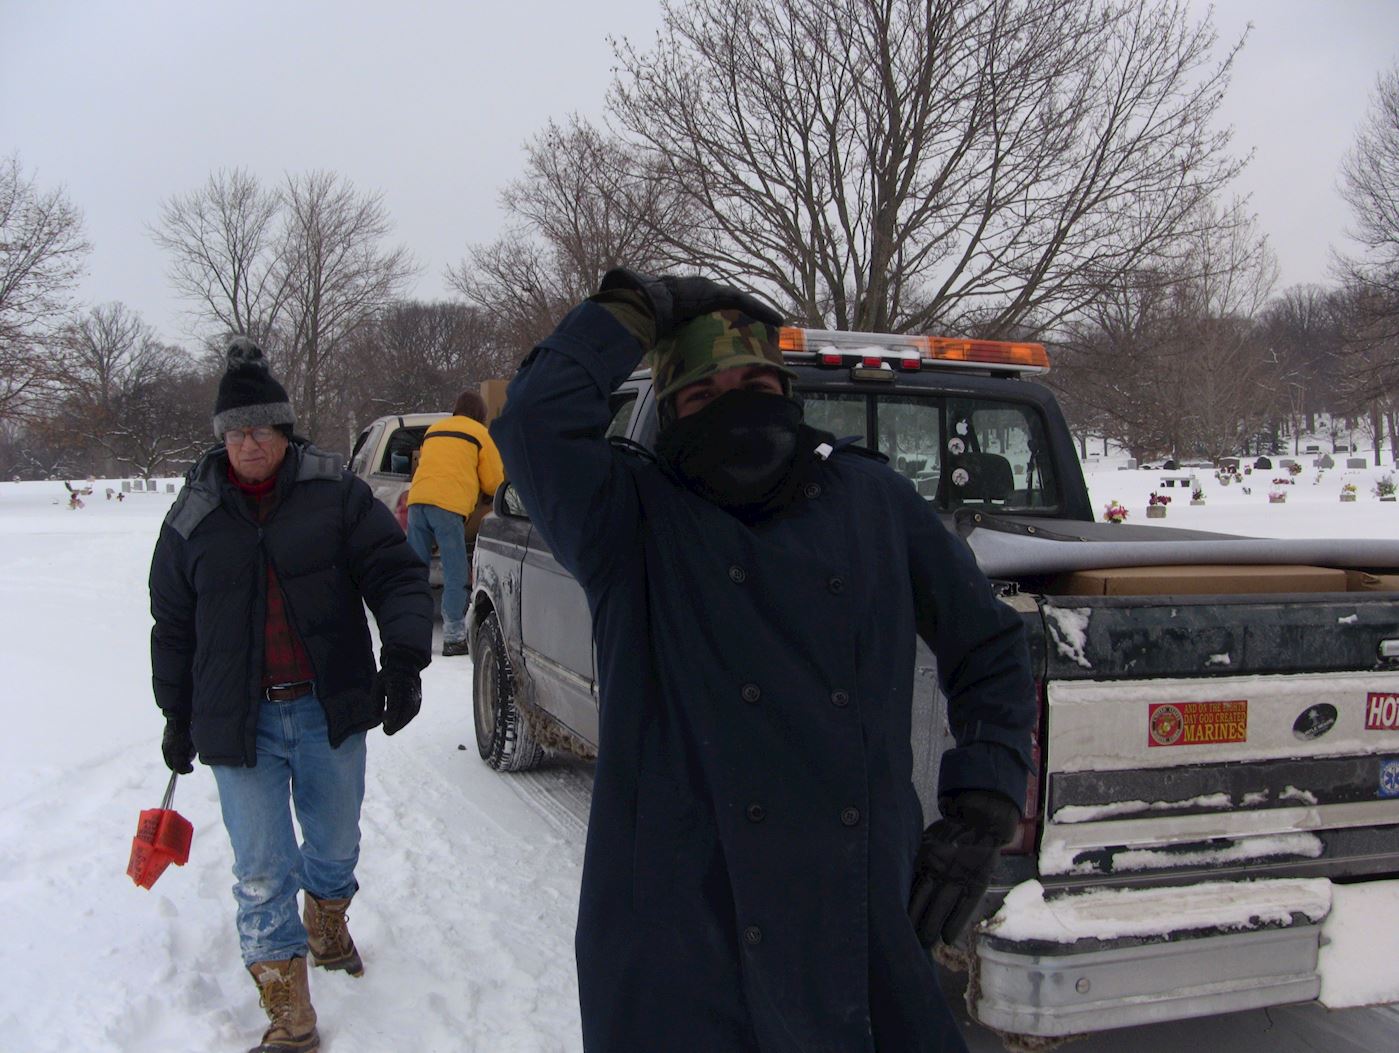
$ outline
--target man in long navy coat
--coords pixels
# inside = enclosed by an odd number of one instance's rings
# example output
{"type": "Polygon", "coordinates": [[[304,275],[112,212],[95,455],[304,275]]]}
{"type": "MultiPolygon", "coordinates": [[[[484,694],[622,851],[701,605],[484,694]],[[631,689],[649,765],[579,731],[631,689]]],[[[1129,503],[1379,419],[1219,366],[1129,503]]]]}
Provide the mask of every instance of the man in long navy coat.
{"type": "Polygon", "coordinates": [[[955,936],[982,892],[997,849],[1013,832],[1024,795],[1034,708],[1027,650],[1019,617],[994,598],[968,549],[946,529],[909,482],[881,461],[804,425],[776,344],[779,315],[749,295],[697,278],[660,278],[614,270],[529,356],[510,386],[506,410],[492,428],[508,472],[545,540],[586,591],[593,617],[601,701],[600,741],[576,941],[585,1048],[594,1053],[785,1053],[965,1050],[924,945],[955,936]],[[940,773],[941,820],[926,828],[912,782],[910,731],[916,632],[935,652],[957,746],[944,755],[940,773]],[[610,394],[651,350],[661,429],[655,457],[607,443],[610,394]]]}

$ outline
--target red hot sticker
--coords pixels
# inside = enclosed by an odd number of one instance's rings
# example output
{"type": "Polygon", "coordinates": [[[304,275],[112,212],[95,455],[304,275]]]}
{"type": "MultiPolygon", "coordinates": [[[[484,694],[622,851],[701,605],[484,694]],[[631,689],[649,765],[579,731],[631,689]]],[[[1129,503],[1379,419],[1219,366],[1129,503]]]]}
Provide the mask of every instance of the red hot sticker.
{"type": "Polygon", "coordinates": [[[1399,694],[1371,692],[1367,696],[1365,729],[1370,730],[1399,730],[1399,694]]]}
{"type": "Polygon", "coordinates": [[[1148,747],[1207,745],[1247,741],[1247,700],[1231,700],[1227,701],[1164,703],[1149,705],[1148,747]]]}

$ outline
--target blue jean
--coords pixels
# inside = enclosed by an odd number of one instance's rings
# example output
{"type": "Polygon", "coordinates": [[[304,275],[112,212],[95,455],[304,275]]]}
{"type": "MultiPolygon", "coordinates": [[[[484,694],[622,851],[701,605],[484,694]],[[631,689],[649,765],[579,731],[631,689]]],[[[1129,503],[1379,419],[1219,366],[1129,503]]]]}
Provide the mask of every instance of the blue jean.
{"type": "Polygon", "coordinates": [[[434,537],[436,542],[441,563],[443,582],[442,611],[444,641],[460,641],[466,638],[465,616],[469,567],[465,538],[465,517],[430,504],[411,504],[408,509],[408,524],[407,537],[411,547],[425,563],[429,563],[434,537]]]}
{"type": "Polygon", "coordinates": [[[213,766],[224,822],[233,846],[237,927],[244,964],[306,955],[308,940],[298,911],[297,892],[303,888],[320,899],[348,898],[358,889],[354,874],[360,847],[359,819],[365,788],[366,734],[351,735],[337,749],[330,748],[324,711],[314,692],[287,702],[261,702],[258,721],[256,767],[213,766]],[[290,809],[293,802],[304,840],[298,847],[290,809]]]}

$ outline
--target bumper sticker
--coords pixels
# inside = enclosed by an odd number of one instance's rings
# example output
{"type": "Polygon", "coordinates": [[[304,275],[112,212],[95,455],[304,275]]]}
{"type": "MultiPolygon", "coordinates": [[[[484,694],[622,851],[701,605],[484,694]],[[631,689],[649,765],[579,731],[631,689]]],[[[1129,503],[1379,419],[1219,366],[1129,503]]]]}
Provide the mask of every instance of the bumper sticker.
{"type": "Polygon", "coordinates": [[[1399,758],[1389,758],[1381,761],[1378,792],[1380,798],[1392,798],[1399,797],[1399,758]]]}
{"type": "Polygon", "coordinates": [[[1399,694],[1391,693],[1370,692],[1367,696],[1365,711],[1366,715],[1365,726],[1366,730],[1399,730],[1399,694]]]}
{"type": "Polygon", "coordinates": [[[1247,700],[1232,700],[1225,701],[1164,703],[1149,705],[1148,747],[1203,745],[1243,742],[1247,740],[1247,700]]]}

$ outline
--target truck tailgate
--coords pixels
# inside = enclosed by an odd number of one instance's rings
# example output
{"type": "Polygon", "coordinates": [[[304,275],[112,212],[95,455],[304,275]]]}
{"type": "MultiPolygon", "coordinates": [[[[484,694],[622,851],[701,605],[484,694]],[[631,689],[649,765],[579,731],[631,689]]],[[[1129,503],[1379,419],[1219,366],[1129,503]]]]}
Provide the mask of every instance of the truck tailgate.
{"type": "Polygon", "coordinates": [[[1046,882],[1115,875],[1120,880],[1195,880],[1186,874],[1224,876],[1231,870],[1339,877],[1399,872],[1399,663],[1380,657],[1399,641],[1399,599],[1334,594],[1245,598],[1091,597],[1047,600],[1041,605],[1046,634],[1045,814],[1038,867],[1046,882]]]}

